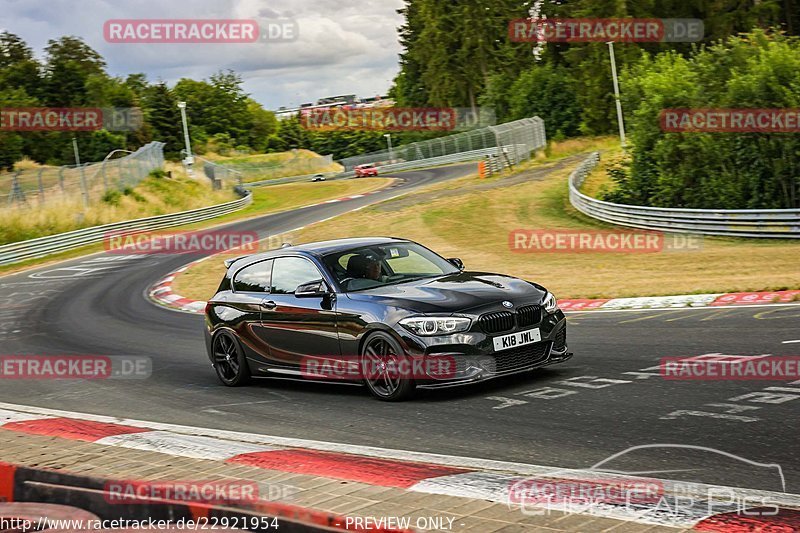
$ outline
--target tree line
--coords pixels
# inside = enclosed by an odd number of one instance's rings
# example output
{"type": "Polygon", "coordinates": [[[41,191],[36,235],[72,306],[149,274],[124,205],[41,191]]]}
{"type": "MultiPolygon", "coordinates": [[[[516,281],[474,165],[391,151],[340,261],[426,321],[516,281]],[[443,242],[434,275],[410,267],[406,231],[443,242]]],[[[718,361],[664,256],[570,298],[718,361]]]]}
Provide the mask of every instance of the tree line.
{"type": "Polygon", "coordinates": [[[501,122],[537,115],[544,119],[550,138],[616,133],[617,122],[608,48],[605,43],[547,43],[540,45],[512,41],[508,35],[509,21],[533,16],[552,18],[697,18],[704,22],[704,40],[699,43],[618,43],[615,48],[621,79],[625,115],[630,136],[629,159],[609,172],[617,185],[605,198],[622,203],[691,208],[800,208],[800,141],[797,133],[666,133],[660,129],[660,113],[663,108],[800,107],[800,41],[800,4],[795,0],[537,0],[523,3],[510,0],[463,0],[448,4],[433,0],[405,0],[400,37],[403,50],[392,93],[400,105],[439,106],[493,106],[501,122]]]}
{"type": "MultiPolygon", "coordinates": [[[[325,155],[333,154],[336,159],[386,148],[382,131],[309,131],[302,126],[298,117],[280,121],[244,91],[241,77],[233,71],[221,71],[204,80],[181,79],[171,87],[161,80],[151,81],[140,72],[117,78],[108,74],[104,58],[78,37],[66,36],[48,42],[41,61],[37,60],[31,47],[18,36],[7,31],[0,34],[0,108],[41,107],[138,108],[142,110],[143,125],[135,131],[60,132],[54,131],[0,131],[0,169],[11,169],[15,163],[25,157],[40,163],[58,165],[75,163],[71,138],[77,137],[82,161],[98,161],[115,149],[133,150],[152,140],[165,142],[165,157],[174,160],[181,159],[184,142],[180,112],[176,103],[185,101],[193,151],[197,153],[212,151],[225,155],[232,151],[240,153],[264,153],[306,148],[325,155]]],[[[410,132],[396,135],[397,143],[408,142],[425,138],[425,134],[410,132]]]]}
{"type": "Polygon", "coordinates": [[[262,151],[267,148],[269,137],[277,132],[277,122],[273,113],[264,109],[242,90],[240,77],[232,72],[220,72],[205,80],[180,79],[172,88],[162,81],[151,82],[141,73],[131,74],[124,78],[109,76],[104,58],[78,37],[68,36],[48,42],[41,62],[36,59],[32,49],[18,36],[6,31],[0,35],[0,107],[99,108],[141,108],[144,120],[140,128],[132,131],[114,131],[68,132],[46,131],[26,132],[0,131],[0,167],[9,168],[22,157],[49,164],[69,164],[74,162],[71,141],[72,136],[77,137],[82,159],[87,162],[101,159],[113,149],[134,149],[152,140],[164,141],[167,158],[178,159],[183,145],[183,136],[178,101],[186,101],[192,136],[198,147],[222,145],[262,151]]]}

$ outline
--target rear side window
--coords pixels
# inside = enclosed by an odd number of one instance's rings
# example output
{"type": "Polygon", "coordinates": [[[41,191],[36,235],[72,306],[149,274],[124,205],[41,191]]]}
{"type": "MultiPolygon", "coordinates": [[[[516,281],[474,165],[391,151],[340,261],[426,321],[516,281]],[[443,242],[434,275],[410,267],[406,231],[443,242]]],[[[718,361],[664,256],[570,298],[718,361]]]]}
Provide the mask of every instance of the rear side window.
{"type": "Polygon", "coordinates": [[[237,272],[233,281],[233,290],[239,292],[269,292],[271,283],[273,261],[269,260],[253,264],[246,267],[237,272]]]}
{"type": "Polygon", "coordinates": [[[297,288],[301,285],[324,279],[316,266],[308,260],[298,257],[283,257],[275,260],[272,282],[272,293],[277,294],[294,294],[297,288]]]}

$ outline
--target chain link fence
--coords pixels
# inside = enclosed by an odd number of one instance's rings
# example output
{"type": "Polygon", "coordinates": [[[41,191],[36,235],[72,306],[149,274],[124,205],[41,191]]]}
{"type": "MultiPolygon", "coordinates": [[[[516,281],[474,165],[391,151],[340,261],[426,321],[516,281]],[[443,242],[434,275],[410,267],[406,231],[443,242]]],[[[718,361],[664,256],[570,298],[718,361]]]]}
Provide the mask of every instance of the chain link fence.
{"type": "Polygon", "coordinates": [[[102,162],[14,171],[0,176],[0,208],[38,207],[56,199],[60,200],[82,198],[85,206],[99,200],[107,193],[114,190],[121,191],[129,187],[134,187],[153,171],[164,167],[163,142],[152,142],[123,157],[102,162]]]}
{"type": "Polygon", "coordinates": [[[398,146],[392,149],[342,159],[340,162],[348,172],[358,165],[372,163],[380,166],[399,165],[427,159],[445,158],[464,153],[473,152],[477,154],[496,152],[498,156],[510,161],[515,164],[529,157],[533,151],[546,146],[546,134],[543,120],[537,117],[519,120],[495,126],[491,126],[453,135],[398,146]]]}
{"type": "Polygon", "coordinates": [[[243,182],[243,173],[233,168],[223,165],[214,162],[199,156],[194,156],[195,162],[194,166],[196,170],[202,170],[204,175],[212,182],[212,186],[216,190],[222,189],[226,184],[236,186],[241,186],[243,182]]]}

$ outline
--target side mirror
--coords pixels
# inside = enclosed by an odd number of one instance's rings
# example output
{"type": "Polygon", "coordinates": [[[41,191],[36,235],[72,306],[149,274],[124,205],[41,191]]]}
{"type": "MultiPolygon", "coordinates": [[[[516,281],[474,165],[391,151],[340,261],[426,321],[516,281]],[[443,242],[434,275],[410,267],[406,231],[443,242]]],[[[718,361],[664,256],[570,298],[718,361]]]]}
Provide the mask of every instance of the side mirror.
{"type": "Polygon", "coordinates": [[[463,271],[465,267],[462,260],[458,258],[448,258],[447,261],[460,270],[463,271]]]}
{"type": "Polygon", "coordinates": [[[299,298],[306,298],[321,297],[328,294],[327,288],[323,280],[318,280],[298,286],[294,295],[299,298]]]}

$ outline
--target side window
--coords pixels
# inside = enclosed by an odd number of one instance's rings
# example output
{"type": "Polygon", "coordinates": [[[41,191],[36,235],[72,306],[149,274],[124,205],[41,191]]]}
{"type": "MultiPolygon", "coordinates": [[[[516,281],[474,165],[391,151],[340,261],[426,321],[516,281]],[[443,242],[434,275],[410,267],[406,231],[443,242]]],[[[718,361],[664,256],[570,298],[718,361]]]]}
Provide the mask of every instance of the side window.
{"type": "Polygon", "coordinates": [[[269,292],[271,280],[273,261],[269,260],[253,264],[242,269],[236,274],[233,283],[233,290],[239,292],[269,292]]]}
{"type": "Polygon", "coordinates": [[[293,294],[296,290],[298,286],[323,279],[321,274],[315,265],[308,260],[298,257],[283,257],[275,260],[272,282],[272,293],[277,294],[293,294]]]}

